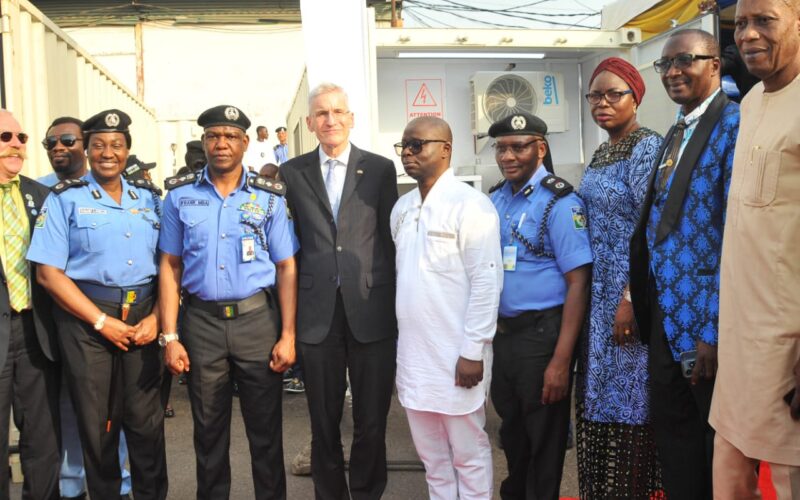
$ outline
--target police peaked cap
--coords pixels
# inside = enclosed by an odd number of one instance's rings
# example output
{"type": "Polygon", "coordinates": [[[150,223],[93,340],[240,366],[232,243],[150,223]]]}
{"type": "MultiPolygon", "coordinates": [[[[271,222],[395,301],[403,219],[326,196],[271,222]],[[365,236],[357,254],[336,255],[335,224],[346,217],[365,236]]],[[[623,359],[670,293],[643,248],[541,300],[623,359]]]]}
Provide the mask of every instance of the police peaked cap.
{"type": "Polygon", "coordinates": [[[94,133],[115,132],[122,133],[125,137],[127,142],[127,146],[130,150],[132,143],[129,128],[132,121],[129,115],[122,111],[117,109],[109,109],[96,114],[84,121],[81,128],[84,138],[84,145],[87,145],[90,135],[94,133]]]}
{"type": "Polygon", "coordinates": [[[547,125],[543,120],[529,113],[523,112],[516,112],[492,124],[487,133],[493,138],[498,137],[512,135],[533,135],[545,137],[547,130],[547,125]]]}
{"type": "Polygon", "coordinates": [[[287,128],[283,126],[279,126],[279,127],[275,129],[275,132],[278,133],[283,131],[283,132],[287,131],[287,128]]]}
{"type": "Polygon", "coordinates": [[[230,126],[238,128],[245,131],[250,127],[251,123],[243,111],[234,106],[228,105],[219,105],[206,110],[197,118],[197,124],[204,129],[216,126],[230,126]]]}

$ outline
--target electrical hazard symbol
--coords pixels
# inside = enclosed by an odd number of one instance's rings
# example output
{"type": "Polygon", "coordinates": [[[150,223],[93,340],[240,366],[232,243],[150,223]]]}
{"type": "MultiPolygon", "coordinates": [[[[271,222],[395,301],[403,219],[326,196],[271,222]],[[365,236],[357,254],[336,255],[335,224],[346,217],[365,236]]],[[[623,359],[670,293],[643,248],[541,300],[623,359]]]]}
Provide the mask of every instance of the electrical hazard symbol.
{"type": "Polygon", "coordinates": [[[433,107],[437,106],[436,100],[433,96],[425,83],[423,83],[420,88],[413,102],[413,106],[420,107],[433,107]]]}
{"type": "Polygon", "coordinates": [[[410,79],[405,81],[406,91],[406,114],[407,121],[423,116],[431,116],[443,118],[443,81],[440,79],[410,79]]]}

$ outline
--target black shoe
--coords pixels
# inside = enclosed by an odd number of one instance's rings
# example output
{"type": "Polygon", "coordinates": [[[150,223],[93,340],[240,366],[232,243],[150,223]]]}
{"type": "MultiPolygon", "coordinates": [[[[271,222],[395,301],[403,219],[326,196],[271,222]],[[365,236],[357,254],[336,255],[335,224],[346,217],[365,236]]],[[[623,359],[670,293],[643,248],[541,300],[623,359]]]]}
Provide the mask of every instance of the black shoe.
{"type": "Polygon", "coordinates": [[[175,416],[175,412],[173,408],[169,405],[167,405],[164,411],[164,414],[165,418],[172,418],[175,416]]]}

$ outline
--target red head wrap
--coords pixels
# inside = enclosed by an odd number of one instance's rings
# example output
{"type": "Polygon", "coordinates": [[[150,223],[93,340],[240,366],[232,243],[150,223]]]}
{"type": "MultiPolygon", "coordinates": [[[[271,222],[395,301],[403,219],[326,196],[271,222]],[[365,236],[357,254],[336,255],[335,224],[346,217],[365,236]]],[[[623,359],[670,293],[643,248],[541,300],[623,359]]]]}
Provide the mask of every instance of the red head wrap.
{"type": "Polygon", "coordinates": [[[628,62],[623,59],[616,57],[611,57],[603,60],[594,71],[589,82],[589,87],[601,71],[608,71],[620,77],[631,88],[633,97],[637,104],[640,104],[645,93],[645,84],[640,74],[636,68],[628,62]]]}

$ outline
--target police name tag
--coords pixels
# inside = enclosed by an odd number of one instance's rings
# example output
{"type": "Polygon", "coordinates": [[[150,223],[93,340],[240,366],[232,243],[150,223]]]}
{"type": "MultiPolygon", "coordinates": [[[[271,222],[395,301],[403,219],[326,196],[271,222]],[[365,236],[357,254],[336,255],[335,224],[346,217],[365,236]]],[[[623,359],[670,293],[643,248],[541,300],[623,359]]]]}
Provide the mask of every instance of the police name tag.
{"type": "Polygon", "coordinates": [[[508,245],[503,248],[503,267],[504,271],[515,271],[516,267],[517,255],[517,247],[514,245],[508,245]]]}
{"type": "Polygon", "coordinates": [[[242,262],[245,263],[250,262],[255,260],[256,253],[255,248],[255,238],[252,234],[247,234],[242,236],[241,240],[242,244],[241,248],[242,254],[242,262]]]}

